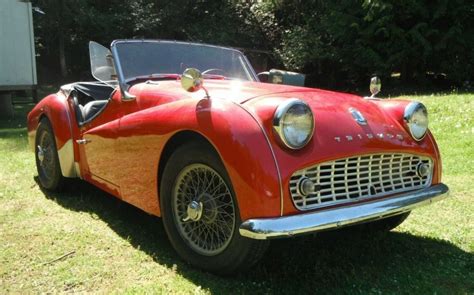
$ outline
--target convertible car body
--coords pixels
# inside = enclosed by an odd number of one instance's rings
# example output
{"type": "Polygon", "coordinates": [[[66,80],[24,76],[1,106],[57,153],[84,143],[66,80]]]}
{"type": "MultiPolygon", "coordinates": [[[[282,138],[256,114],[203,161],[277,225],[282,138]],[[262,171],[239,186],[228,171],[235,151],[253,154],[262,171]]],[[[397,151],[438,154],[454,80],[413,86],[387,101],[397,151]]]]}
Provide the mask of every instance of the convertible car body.
{"type": "Polygon", "coordinates": [[[64,185],[64,178],[80,178],[151,214],[162,217],[169,238],[176,251],[187,261],[206,270],[222,273],[230,273],[252,265],[264,252],[268,239],[293,236],[362,223],[378,226],[369,227],[390,229],[402,222],[413,208],[436,201],[447,195],[448,189],[441,181],[441,158],[435,141],[429,130],[426,108],[420,103],[401,100],[384,100],[317,89],[261,82],[244,55],[235,49],[193,43],[146,40],[117,40],[112,43],[110,51],[94,42],[90,43],[92,74],[100,82],[81,82],[65,85],[57,92],[42,99],[28,115],[28,130],[31,147],[35,152],[40,185],[47,190],[58,190],[64,185]]]}

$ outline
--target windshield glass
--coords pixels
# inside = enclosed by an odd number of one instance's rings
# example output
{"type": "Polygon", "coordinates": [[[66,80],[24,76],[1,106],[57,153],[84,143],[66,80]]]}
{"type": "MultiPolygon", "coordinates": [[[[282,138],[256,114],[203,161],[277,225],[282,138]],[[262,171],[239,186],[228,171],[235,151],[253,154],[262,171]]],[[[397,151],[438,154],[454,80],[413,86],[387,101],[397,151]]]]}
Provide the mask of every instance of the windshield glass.
{"type": "Polygon", "coordinates": [[[252,81],[256,80],[253,70],[244,55],[235,49],[199,44],[185,43],[169,41],[119,41],[114,44],[115,50],[114,54],[118,60],[125,81],[130,81],[137,77],[164,74],[182,74],[186,68],[196,68],[204,74],[223,76],[230,79],[236,79],[252,81]]]}

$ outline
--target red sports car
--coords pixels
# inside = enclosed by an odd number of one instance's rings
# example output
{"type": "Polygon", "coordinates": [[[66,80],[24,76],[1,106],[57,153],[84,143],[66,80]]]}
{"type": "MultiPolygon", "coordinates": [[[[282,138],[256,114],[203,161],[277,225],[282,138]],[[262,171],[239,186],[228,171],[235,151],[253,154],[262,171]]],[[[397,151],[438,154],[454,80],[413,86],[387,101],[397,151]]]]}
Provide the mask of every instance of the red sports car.
{"type": "MultiPolygon", "coordinates": [[[[438,147],[428,128],[427,110],[422,103],[399,100],[387,100],[282,84],[286,81],[301,81],[300,76],[281,71],[269,71],[269,80],[280,84],[262,83],[245,56],[239,51],[231,48],[184,42],[145,40],[116,40],[111,45],[111,51],[95,42],[90,43],[92,74],[99,82],[78,82],[62,86],[59,91],[42,99],[28,115],[29,140],[35,153],[40,186],[47,190],[59,190],[67,178],[80,178],[149,213],[163,218],[165,228],[172,245],[185,260],[198,267],[221,274],[239,271],[256,263],[265,251],[269,239],[290,237],[367,222],[371,230],[389,230],[400,224],[415,207],[433,202],[447,196],[448,187],[441,182],[441,162],[438,147]]],[[[372,85],[374,95],[380,86],[375,78],[372,85]]]]}

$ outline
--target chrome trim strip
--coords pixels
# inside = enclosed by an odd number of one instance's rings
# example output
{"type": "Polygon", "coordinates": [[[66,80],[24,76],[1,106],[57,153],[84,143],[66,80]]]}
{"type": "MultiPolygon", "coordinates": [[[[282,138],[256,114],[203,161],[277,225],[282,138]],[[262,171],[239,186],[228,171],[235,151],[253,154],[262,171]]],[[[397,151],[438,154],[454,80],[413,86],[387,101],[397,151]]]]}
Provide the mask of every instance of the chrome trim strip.
{"type": "Polygon", "coordinates": [[[431,141],[431,145],[432,145],[437,148],[435,148],[435,158],[437,161],[433,164],[433,168],[434,170],[436,166],[437,178],[438,176],[438,181],[441,181],[442,177],[442,167],[441,156],[439,151],[439,147],[437,145],[433,136],[430,131],[428,129],[427,134],[429,131],[430,135],[426,137],[431,141]]]}
{"type": "Polygon", "coordinates": [[[216,48],[224,49],[238,52],[244,55],[242,51],[238,49],[232,47],[228,47],[209,44],[196,42],[179,41],[175,40],[157,39],[116,39],[111,42],[111,47],[119,43],[165,43],[182,44],[193,45],[197,45],[216,48]]]}
{"type": "Polygon", "coordinates": [[[172,40],[163,40],[141,39],[117,39],[113,40],[110,46],[119,80],[120,87],[128,92],[128,85],[126,82],[120,62],[118,51],[115,45],[122,43],[155,43],[178,44],[183,44],[197,46],[201,46],[215,48],[237,52],[243,57],[243,61],[247,64],[245,64],[246,69],[251,71],[250,73],[253,80],[252,82],[259,82],[258,77],[250,62],[246,56],[243,52],[237,49],[230,47],[219,46],[202,43],[192,42],[188,42],[172,40]]]}
{"type": "Polygon", "coordinates": [[[249,68],[254,79],[254,82],[260,82],[260,81],[257,74],[251,65],[250,61],[248,59],[244,53],[238,50],[236,50],[240,53],[241,53],[244,59],[247,64],[246,66],[249,68]]]}
{"type": "Polygon", "coordinates": [[[420,108],[428,119],[428,113],[426,107],[421,103],[416,101],[412,101],[405,107],[403,119],[407,127],[409,132],[414,140],[419,142],[419,141],[423,140],[427,133],[428,129],[428,124],[427,122],[427,127],[424,134],[419,138],[415,137],[415,136],[411,127],[413,114],[420,108]]]}
{"type": "Polygon", "coordinates": [[[277,171],[278,179],[280,190],[280,216],[283,216],[283,183],[280,170],[276,156],[272,145],[267,134],[267,133],[264,128],[260,122],[248,108],[241,104],[237,102],[233,101],[233,103],[240,107],[250,115],[254,120],[260,128],[267,142],[273,157],[275,166],[277,171]]]}
{"type": "Polygon", "coordinates": [[[416,191],[401,194],[393,197],[371,202],[354,204],[355,205],[320,211],[282,217],[271,218],[251,219],[244,221],[241,225],[239,231],[242,236],[254,239],[265,239],[290,237],[302,234],[316,232],[375,220],[396,215],[410,211],[415,208],[446,198],[450,188],[444,184],[438,184],[427,188],[416,191]]]}
{"type": "Polygon", "coordinates": [[[297,150],[302,148],[307,145],[312,138],[315,130],[314,115],[311,109],[307,103],[297,98],[290,98],[279,104],[279,105],[275,111],[272,121],[273,128],[278,135],[282,143],[288,148],[292,150],[297,150]],[[283,118],[286,114],[290,108],[298,104],[306,107],[310,111],[311,117],[312,128],[311,132],[304,143],[300,146],[292,146],[288,141],[282,129],[281,122],[283,118]]]}
{"type": "Polygon", "coordinates": [[[130,87],[126,82],[125,79],[121,65],[118,52],[114,41],[111,46],[112,57],[113,57],[115,67],[118,78],[120,88],[122,92],[122,95],[125,100],[129,99],[129,100],[133,99],[133,98],[129,96],[127,98],[128,91],[130,87]]]}

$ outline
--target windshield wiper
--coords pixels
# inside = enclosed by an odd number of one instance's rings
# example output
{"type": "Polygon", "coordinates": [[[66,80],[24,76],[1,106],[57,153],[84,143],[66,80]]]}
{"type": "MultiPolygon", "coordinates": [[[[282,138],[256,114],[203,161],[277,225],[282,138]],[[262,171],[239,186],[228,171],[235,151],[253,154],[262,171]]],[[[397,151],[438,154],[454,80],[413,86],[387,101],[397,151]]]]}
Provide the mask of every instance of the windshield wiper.
{"type": "Polygon", "coordinates": [[[223,75],[209,74],[204,74],[202,75],[204,79],[209,79],[224,80],[228,80],[232,79],[223,75]]]}
{"type": "Polygon", "coordinates": [[[136,76],[125,80],[125,83],[129,84],[129,83],[138,81],[147,80],[172,80],[177,79],[181,76],[178,74],[167,74],[158,73],[154,74],[146,75],[136,76]]]}
{"type": "MultiPolygon", "coordinates": [[[[165,74],[161,73],[154,73],[156,74],[144,75],[136,76],[125,80],[125,83],[129,84],[135,82],[139,81],[154,80],[172,80],[179,79],[181,75],[179,74],[173,74],[169,73],[165,74]]],[[[203,77],[205,79],[226,80],[234,80],[237,78],[232,78],[221,75],[209,74],[204,74],[203,77]]]]}

